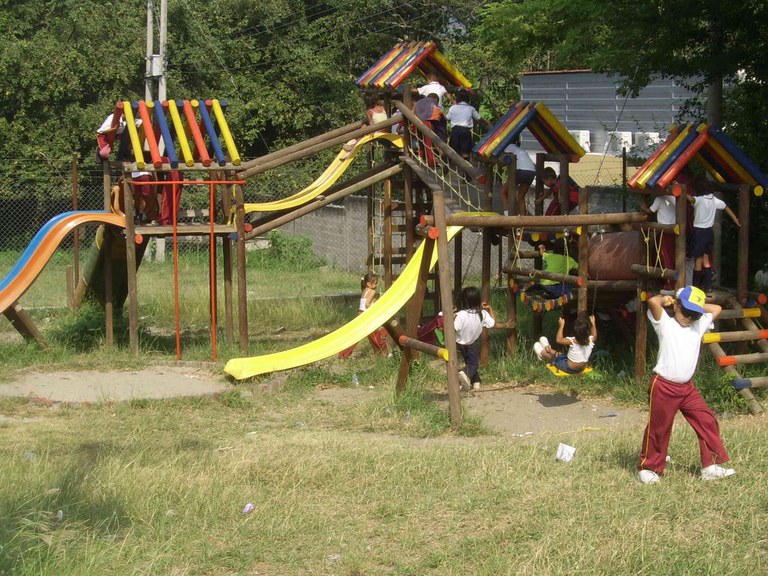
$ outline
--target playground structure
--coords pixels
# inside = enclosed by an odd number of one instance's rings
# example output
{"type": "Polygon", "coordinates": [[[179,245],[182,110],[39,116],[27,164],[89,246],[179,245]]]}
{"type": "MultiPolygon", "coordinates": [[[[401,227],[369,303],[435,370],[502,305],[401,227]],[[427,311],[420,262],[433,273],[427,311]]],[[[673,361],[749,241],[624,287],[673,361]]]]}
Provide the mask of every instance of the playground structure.
{"type": "MultiPolygon", "coordinates": [[[[383,324],[403,350],[397,388],[404,389],[412,360],[420,352],[445,359],[451,422],[455,427],[462,419],[453,318],[453,296],[462,290],[461,236],[463,228],[482,229],[482,296],[490,299],[492,235],[502,229],[507,234],[507,320],[497,325],[506,332],[507,351],[513,355],[518,349],[517,305],[522,282],[545,278],[572,286],[572,297],[555,302],[522,298],[534,311],[533,339],[541,335],[544,313],[560,307],[574,308],[580,314],[619,302],[636,301],[635,376],[642,377],[646,363],[646,294],[666,278],[685,285],[685,202],[677,202],[677,223],[671,227],[649,222],[643,213],[589,213],[590,188],[581,188],[575,207],[564,189],[559,196],[560,215],[543,217],[541,204],[531,216],[516,215],[502,216],[492,212],[492,198],[504,185],[513,199],[516,187],[514,158],[504,154],[504,148],[527,128],[546,151],[536,155],[536,194],[541,196],[544,162],[557,162],[561,181],[568,181],[569,167],[586,153],[542,102],[515,102],[474,148],[479,167],[458,155],[411,111],[410,74],[436,77],[451,90],[472,86],[429,42],[399,43],[356,81],[360,89],[380,94],[391,117],[371,126],[356,122],[253,160],[241,161],[223,114],[227,104],[216,100],[116,103],[113,118],[125,117],[127,128],[113,162],[104,162],[104,212],[62,214],[44,227],[0,287],[2,310],[24,334],[40,334],[17,303],[63,235],[80,224],[102,224],[97,264],[81,279],[77,294],[95,290],[106,311],[107,342],[111,344],[115,295],[115,242],[124,246],[124,293],[128,303],[130,349],[138,353],[138,296],[135,277],[148,238],[164,236],[173,238],[177,355],[180,359],[177,242],[182,234],[208,237],[212,350],[215,361],[217,328],[216,243],[221,238],[223,249],[226,338],[232,342],[234,330],[232,283],[237,272],[239,347],[244,357],[230,360],[224,369],[237,379],[305,365],[336,354],[383,324]],[[382,266],[386,292],[368,311],[324,338],[285,352],[249,358],[244,242],[356,192],[367,190],[370,199],[375,195],[374,185],[382,187],[385,240],[379,253],[369,232],[369,267],[382,266]],[[130,174],[141,169],[156,175],[151,184],[178,186],[202,185],[209,188],[209,207],[198,212],[206,223],[181,223],[175,199],[172,225],[148,226],[112,212],[112,172],[119,172],[130,185],[130,174]],[[353,151],[340,151],[322,175],[297,194],[272,202],[245,202],[241,184],[257,175],[325,150],[338,148],[355,138],[353,151]],[[524,250],[522,244],[555,237],[576,238],[577,275],[558,275],[542,271],[539,253],[524,250]],[[445,347],[430,346],[415,339],[427,296],[444,315],[445,347]],[[675,268],[665,270],[653,256],[650,241],[656,234],[675,234],[675,268]],[[346,171],[365,147],[382,144],[385,161],[343,181],[346,171]],[[203,179],[178,181],[159,177],[177,170],[204,175],[203,179]],[[391,127],[402,123],[402,134],[392,134],[391,127]],[[404,323],[393,320],[405,306],[404,323]],[[451,269],[449,244],[452,239],[455,250],[451,269]]],[[[721,191],[738,194],[740,222],[736,293],[718,291],[712,299],[727,306],[720,319],[739,322],[742,330],[707,334],[705,341],[723,369],[735,376],[734,385],[754,414],[763,411],[749,389],[768,385],[768,378],[742,378],[736,365],[768,361],[768,334],[752,321],[757,315],[768,321],[763,300],[753,307],[747,287],[749,195],[761,193],[767,178],[721,133],[708,126],[671,128],[669,137],[628,182],[631,190],[655,196],[671,186],[676,197],[685,199],[685,187],[674,182],[682,167],[695,160],[712,175],[721,191]],[[761,354],[726,354],[720,343],[756,341],[761,354]]],[[[133,194],[124,194],[124,214],[134,214],[133,194]]],[[[481,339],[481,362],[488,361],[488,335],[481,339]]]]}

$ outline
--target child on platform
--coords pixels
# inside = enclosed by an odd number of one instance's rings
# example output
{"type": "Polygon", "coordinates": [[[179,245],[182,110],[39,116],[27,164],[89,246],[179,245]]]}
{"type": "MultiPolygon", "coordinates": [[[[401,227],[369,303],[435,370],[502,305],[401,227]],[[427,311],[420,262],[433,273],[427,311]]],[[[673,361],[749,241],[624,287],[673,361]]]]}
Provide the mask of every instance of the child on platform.
{"type": "Polygon", "coordinates": [[[659,294],[648,299],[648,316],[659,340],[658,358],[649,385],[649,421],[644,433],[637,477],[640,482],[646,484],[658,482],[664,471],[668,445],[675,415],[679,411],[693,428],[698,438],[702,469],[701,476],[703,480],[714,480],[733,475],[735,470],[719,466],[730,459],[720,437],[717,419],[714,413],[704,401],[693,383],[693,377],[698,361],[702,336],[722,311],[719,305],[705,303],[705,293],[693,286],[685,286],[677,291],[676,297],[659,294]],[[673,307],[674,316],[667,315],[665,307],[673,307]]]}
{"type": "MultiPolygon", "coordinates": [[[[676,225],[676,201],[675,196],[668,194],[656,196],[649,208],[644,203],[640,205],[641,210],[647,214],[656,214],[656,219],[657,223],[665,225],[676,225]]],[[[656,232],[655,239],[661,266],[666,269],[675,269],[675,234],[668,232],[656,232]]],[[[674,280],[668,279],[663,288],[671,290],[674,286],[674,280]]]]}
{"type": "Polygon", "coordinates": [[[479,339],[484,328],[492,328],[495,324],[495,316],[491,305],[482,301],[482,297],[479,288],[472,286],[464,288],[461,293],[460,308],[456,314],[454,321],[456,345],[465,362],[465,369],[459,372],[459,378],[463,388],[472,388],[476,390],[480,389],[479,360],[479,339]]]}
{"type": "Polygon", "coordinates": [[[714,197],[711,183],[705,177],[695,177],[692,186],[698,195],[686,194],[688,200],[693,206],[694,211],[691,250],[690,256],[694,259],[694,267],[692,284],[710,293],[712,287],[712,265],[709,255],[712,251],[714,243],[714,237],[713,226],[717,210],[724,210],[737,226],[741,227],[738,217],[721,199],[714,197]]]}
{"type": "Polygon", "coordinates": [[[451,106],[446,115],[446,119],[451,125],[449,146],[465,159],[469,160],[472,149],[474,145],[473,136],[472,132],[476,122],[487,129],[491,126],[487,121],[483,119],[475,108],[469,102],[469,93],[465,90],[460,90],[457,95],[457,103],[451,106]]]}
{"type": "Polygon", "coordinates": [[[582,316],[578,317],[574,324],[574,336],[564,338],[565,319],[561,317],[558,321],[558,330],[556,336],[556,343],[568,348],[566,353],[558,353],[550,345],[546,337],[542,336],[539,341],[534,344],[534,350],[539,359],[550,362],[560,371],[570,374],[579,374],[586,368],[597,338],[597,331],[594,315],[590,315],[588,319],[582,316]]]}
{"type": "MultiPolygon", "coordinates": [[[[553,199],[546,208],[545,216],[560,215],[560,205],[561,177],[557,175],[553,168],[549,167],[544,167],[542,174],[542,179],[544,186],[548,188],[543,194],[535,199],[535,203],[542,203],[548,196],[553,195],[553,199]]],[[[568,199],[570,212],[578,207],[579,197],[579,186],[570,176],[568,179],[568,199]]]]}
{"type": "MultiPolygon", "coordinates": [[[[366,111],[366,115],[365,122],[368,126],[385,121],[388,117],[387,111],[382,104],[381,99],[375,94],[370,94],[365,97],[366,111]]],[[[344,154],[339,158],[343,160],[349,157],[359,139],[354,138],[347,141],[343,146],[344,154]]]]}
{"type": "MultiPolygon", "coordinates": [[[[361,280],[361,287],[362,293],[359,302],[359,314],[365,312],[374,302],[377,298],[378,275],[372,272],[367,272],[361,280]]],[[[386,338],[386,330],[383,328],[378,328],[368,335],[368,338],[374,351],[378,354],[384,356],[388,356],[389,354],[386,338]]],[[[338,353],[338,357],[344,359],[350,358],[357,344],[357,343],[338,353]]]]}
{"type": "MultiPolygon", "coordinates": [[[[520,140],[518,137],[514,142],[508,145],[504,150],[504,154],[516,156],[516,169],[515,173],[517,206],[519,215],[523,216],[527,214],[526,201],[526,196],[536,176],[535,165],[528,153],[520,147],[520,140]]],[[[500,197],[503,209],[503,215],[508,216],[509,206],[508,191],[506,186],[502,186],[500,192],[500,197]]]]}

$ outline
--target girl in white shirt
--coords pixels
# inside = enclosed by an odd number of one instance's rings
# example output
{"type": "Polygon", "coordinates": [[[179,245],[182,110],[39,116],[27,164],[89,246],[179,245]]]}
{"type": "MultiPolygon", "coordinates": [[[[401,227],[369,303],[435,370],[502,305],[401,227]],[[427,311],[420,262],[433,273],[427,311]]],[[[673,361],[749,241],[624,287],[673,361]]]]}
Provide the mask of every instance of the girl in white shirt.
{"type": "MultiPolygon", "coordinates": [[[[365,312],[374,302],[377,298],[378,275],[372,272],[367,272],[361,279],[361,288],[362,292],[359,302],[359,314],[365,312]]],[[[379,328],[368,335],[368,338],[374,351],[378,354],[384,356],[390,355],[386,339],[387,331],[383,328],[379,328]]],[[[344,359],[350,358],[357,344],[353,345],[339,353],[338,357],[344,359]]]]}
{"type": "Polygon", "coordinates": [[[590,315],[588,320],[581,316],[574,322],[574,337],[563,337],[565,321],[563,317],[559,318],[556,339],[557,344],[567,347],[567,353],[557,353],[549,344],[548,340],[544,337],[534,344],[534,350],[539,358],[551,363],[561,371],[571,374],[577,374],[583,371],[587,364],[597,338],[596,324],[594,315],[590,315]]]}
{"type": "Polygon", "coordinates": [[[467,388],[471,387],[476,390],[480,389],[479,362],[479,345],[478,341],[482,333],[483,328],[492,328],[495,324],[495,317],[491,305],[483,302],[480,291],[477,287],[470,286],[464,288],[461,293],[461,309],[456,313],[454,321],[456,345],[465,362],[465,369],[459,372],[459,377],[462,385],[467,388]]]}

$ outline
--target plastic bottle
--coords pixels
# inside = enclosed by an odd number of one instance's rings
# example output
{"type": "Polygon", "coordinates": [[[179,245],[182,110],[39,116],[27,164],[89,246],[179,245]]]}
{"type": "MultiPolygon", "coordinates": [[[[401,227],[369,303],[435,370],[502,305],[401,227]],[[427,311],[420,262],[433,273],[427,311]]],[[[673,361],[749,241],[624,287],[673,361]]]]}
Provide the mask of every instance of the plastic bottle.
{"type": "Polygon", "coordinates": [[[359,386],[360,383],[357,375],[355,372],[352,377],[352,382],[353,386],[359,386]]]}

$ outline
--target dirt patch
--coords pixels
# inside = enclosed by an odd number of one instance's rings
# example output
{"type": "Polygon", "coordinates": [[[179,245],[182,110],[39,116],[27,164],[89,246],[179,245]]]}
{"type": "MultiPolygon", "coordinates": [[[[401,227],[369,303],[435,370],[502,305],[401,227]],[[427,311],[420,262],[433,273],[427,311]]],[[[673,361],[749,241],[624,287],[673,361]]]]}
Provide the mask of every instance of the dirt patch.
{"type": "MultiPolygon", "coordinates": [[[[641,430],[646,418],[646,412],[638,408],[616,406],[608,399],[583,399],[555,392],[544,387],[497,385],[463,395],[463,404],[469,411],[482,417],[493,431],[504,437],[529,437],[547,433],[554,434],[585,430],[610,430],[630,427],[641,430]]],[[[164,366],[156,366],[137,371],[96,371],[24,372],[13,382],[0,384],[0,396],[26,397],[52,402],[99,402],[209,395],[233,388],[224,375],[207,368],[164,366]]],[[[316,398],[339,405],[365,401],[374,398],[376,390],[362,388],[329,388],[316,390],[316,398]]]]}
{"type": "Polygon", "coordinates": [[[153,367],[137,371],[64,371],[47,373],[37,372],[26,372],[20,375],[16,381],[8,383],[0,383],[0,396],[27,397],[54,402],[91,402],[123,401],[134,399],[159,399],[184,396],[198,396],[212,394],[223,391],[230,386],[222,376],[213,375],[210,370],[187,367],[153,367]]]}
{"type": "Polygon", "coordinates": [[[582,399],[564,394],[557,393],[549,389],[526,387],[527,388],[492,389],[473,392],[463,403],[472,412],[483,417],[489,426],[502,436],[523,437],[545,433],[564,433],[585,430],[606,431],[624,428],[642,429],[646,419],[646,414],[644,410],[632,407],[620,407],[611,403],[610,399],[582,399]]]}
{"type": "MultiPolygon", "coordinates": [[[[543,434],[556,434],[587,430],[606,431],[627,428],[641,430],[646,421],[647,413],[644,409],[614,405],[610,399],[582,399],[564,394],[542,387],[498,386],[463,394],[463,405],[469,411],[482,417],[493,431],[504,437],[525,437],[543,434]]],[[[325,401],[340,404],[347,404],[373,398],[376,392],[363,388],[329,388],[316,391],[316,396],[325,401]]]]}

